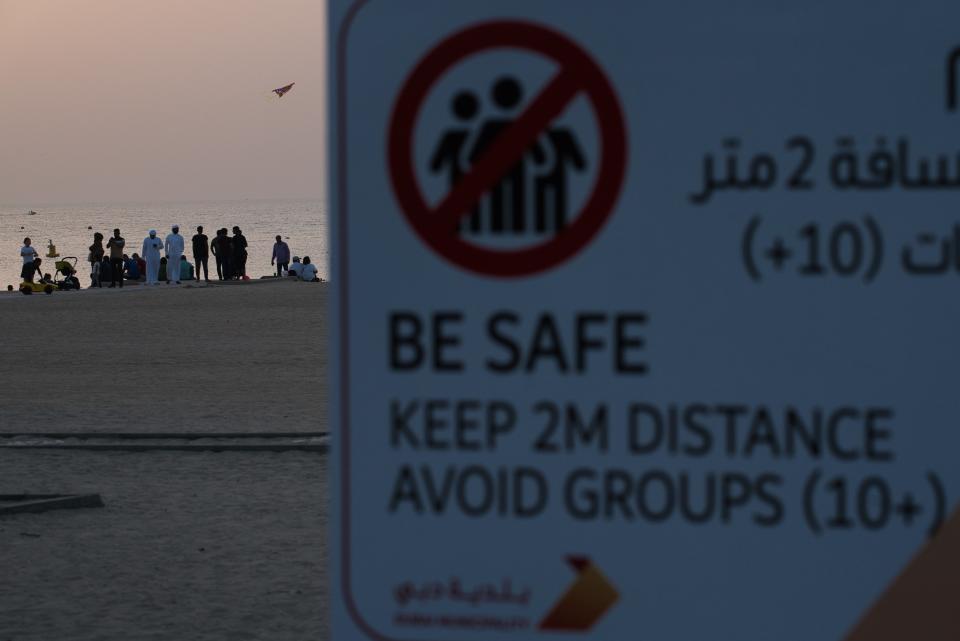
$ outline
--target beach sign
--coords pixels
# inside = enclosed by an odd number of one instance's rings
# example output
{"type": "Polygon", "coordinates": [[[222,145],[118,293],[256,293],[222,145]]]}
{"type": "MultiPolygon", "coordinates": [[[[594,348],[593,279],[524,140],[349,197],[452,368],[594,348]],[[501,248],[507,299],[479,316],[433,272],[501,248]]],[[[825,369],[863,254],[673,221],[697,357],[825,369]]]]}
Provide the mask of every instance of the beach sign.
{"type": "Polygon", "coordinates": [[[430,2],[331,0],[329,14],[331,292],[330,606],[334,640],[420,641],[595,639],[790,641],[956,640],[960,634],[954,601],[960,592],[960,395],[956,394],[960,295],[960,81],[960,6],[946,1],[786,4],[749,0],[737,4],[537,1],[430,2]]]}

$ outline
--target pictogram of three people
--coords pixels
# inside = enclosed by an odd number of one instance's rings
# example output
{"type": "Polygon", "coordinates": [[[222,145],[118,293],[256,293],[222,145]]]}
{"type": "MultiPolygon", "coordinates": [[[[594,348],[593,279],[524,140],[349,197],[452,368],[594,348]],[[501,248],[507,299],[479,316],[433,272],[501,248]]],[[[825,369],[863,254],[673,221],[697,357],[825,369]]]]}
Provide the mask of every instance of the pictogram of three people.
{"type": "MultiPolygon", "coordinates": [[[[567,128],[557,127],[546,130],[496,185],[487,191],[471,212],[461,219],[460,233],[525,234],[532,231],[558,233],[568,224],[568,172],[571,167],[577,171],[586,169],[586,161],[574,134],[567,128]],[[532,172],[533,205],[533,221],[529,220],[527,197],[529,160],[539,169],[532,172]],[[543,148],[549,146],[553,162],[547,165],[548,155],[543,148]]],[[[477,161],[498,137],[513,124],[512,114],[523,100],[523,88],[517,80],[509,76],[498,79],[491,87],[490,98],[499,113],[480,123],[475,122],[480,110],[479,99],[471,91],[460,91],[452,100],[451,111],[460,124],[445,130],[430,159],[430,172],[437,174],[446,174],[451,189],[461,180],[471,165],[477,161]]]]}

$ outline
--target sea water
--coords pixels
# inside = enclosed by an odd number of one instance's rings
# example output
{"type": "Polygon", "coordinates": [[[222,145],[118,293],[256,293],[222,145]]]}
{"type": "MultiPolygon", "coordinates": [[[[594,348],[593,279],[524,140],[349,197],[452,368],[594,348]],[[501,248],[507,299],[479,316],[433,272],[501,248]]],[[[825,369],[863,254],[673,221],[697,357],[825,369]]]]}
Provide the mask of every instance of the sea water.
{"type": "MultiPolygon", "coordinates": [[[[202,225],[207,236],[212,240],[219,228],[227,227],[231,236],[233,226],[239,226],[248,243],[247,274],[252,278],[274,274],[270,264],[275,237],[279,234],[289,246],[293,255],[310,257],[323,279],[329,275],[329,252],[327,242],[327,222],[323,203],[319,200],[243,200],[194,202],[99,204],[28,204],[0,205],[0,288],[19,284],[22,261],[19,253],[24,237],[29,237],[43,261],[43,271],[54,274],[56,259],[46,258],[51,239],[61,257],[77,257],[77,268],[83,288],[89,284],[89,265],[86,260],[94,233],[98,231],[104,235],[104,247],[114,228],[119,228],[126,241],[125,254],[141,253],[142,242],[151,228],[156,229],[159,237],[164,238],[177,223],[185,240],[185,254],[188,260],[193,261],[191,241],[198,225],[202,225]]],[[[216,279],[215,262],[211,254],[209,261],[211,278],[216,279]]]]}

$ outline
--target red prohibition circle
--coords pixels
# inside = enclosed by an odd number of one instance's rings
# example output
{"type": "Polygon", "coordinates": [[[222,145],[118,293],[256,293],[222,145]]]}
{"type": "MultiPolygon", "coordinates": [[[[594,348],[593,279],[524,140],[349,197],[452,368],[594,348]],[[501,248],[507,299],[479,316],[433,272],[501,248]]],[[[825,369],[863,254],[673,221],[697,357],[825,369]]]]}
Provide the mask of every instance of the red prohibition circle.
{"type": "Polygon", "coordinates": [[[566,261],[586,246],[607,221],[619,196],[626,169],[626,130],[620,103],[605,73],[579,45],[556,31],[525,21],[492,21],[473,26],[448,37],[428,52],[412,71],[398,95],[390,121],[387,156],[392,184],[403,214],[418,236],[439,255],[464,269],[487,276],[518,277],[545,271],[566,261]],[[561,71],[532,102],[506,133],[500,136],[435,210],[426,203],[415,170],[413,142],[416,119],[430,90],[441,75],[466,57],[489,49],[508,48],[534,52],[555,61],[561,71]],[[579,94],[584,92],[597,121],[601,146],[596,182],[582,209],[568,226],[549,239],[527,248],[500,250],[478,247],[459,238],[455,222],[471,208],[477,197],[511,167],[540,132],[579,94]]]}

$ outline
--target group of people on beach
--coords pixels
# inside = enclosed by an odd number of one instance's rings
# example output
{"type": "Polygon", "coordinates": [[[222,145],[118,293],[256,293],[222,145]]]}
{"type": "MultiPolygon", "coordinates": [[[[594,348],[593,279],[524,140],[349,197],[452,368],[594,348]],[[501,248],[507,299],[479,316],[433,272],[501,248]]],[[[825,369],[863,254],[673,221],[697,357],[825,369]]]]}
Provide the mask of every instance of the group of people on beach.
{"type": "Polygon", "coordinates": [[[173,225],[169,234],[162,240],[155,229],[150,229],[147,237],[143,239],[140,253],[125,254],[126,242],[118,229],[113,229],[113,236],[107,239],[104,246],[104,236],[98,232],[94,234],[93,244],[89,248],[88,261],[91,265],[91,286],[100,287],[109,279],[109,287],[123,287],[125,280],[144,280],[147,285],[158,285],[160,281],[179,284],[184,280],[203,279],[210,283],[208,260],[211,252],[215,258],[218,280],[241,280],[249,278],[246,273],[247,248],[248,244],[239,227],[233,226],[233,237],[227,236],[226,228],[219,229],[212,242],[204,232],[202,226],[197,226],[197,232],[192,238],[194,264],[189,263],[184,253],[186,240],[180,233],[180,225],[173,225]]]}
{"type": "MultiPolygon", "coordinates": [[[[214,256],[218,280],[249,280],[247,273],[247,241],[239,227],[234,225],[232,237],[226,228],[219,229],[211,242],[200,225],[192,239],[193,265],[189,262],[184,252],[185,242],[178,225],[173,225],[169,234],[162,241],[154,228],[142,242],[140,253],[125,254],[126,242],[118,229],[113,229],[113,235],[104,242],[104,235],[96,231],[87,257],[90,267],[91,287],[101,287],[108,281],[108,287],[124,287],[124,281],[144,281],[146,285],[157,285],[161,282],[179,284],[186,280],[200,280],[202,271],[204,281],[210,282],[208,263],[210,254],[214,256]]],[[[289,246],[277,234],[270,265],[276,265],[276,276],[281,277],[288,276],[301,280],[318,282],[317,268],[306,255],[301,263],[299,256],[291,257],[289,246]]],[[[20,252],[23,262],[21,276],[26,283],[33,283],[36,275],[42,273],[42,260],[33,247],[30,238],[26,238],[20,252]]],[[[75,273],[64,273],[65,280],[79,290],[81,284],[75,273]]],[[[49,273],[43,275],[38,282],[53,282],[49,273]]]]}

